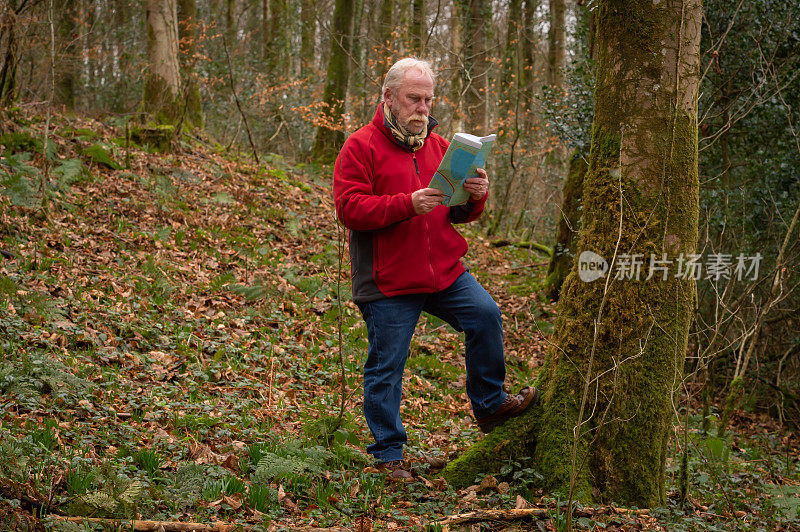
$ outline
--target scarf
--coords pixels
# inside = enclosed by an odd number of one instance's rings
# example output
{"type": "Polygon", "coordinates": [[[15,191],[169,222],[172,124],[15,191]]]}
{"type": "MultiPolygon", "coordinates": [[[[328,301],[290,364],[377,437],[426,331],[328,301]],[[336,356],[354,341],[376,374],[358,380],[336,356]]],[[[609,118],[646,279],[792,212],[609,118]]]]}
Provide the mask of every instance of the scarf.
{"type": "Polygon", "coordinates": [[[398,144],[411,150],[416,151],[423,147],[428,131],[428,123],[424,126],[422,131],[418,134],[414,134],[405,129],[398,121],[384,101],[383,106],[384,124],[387,129],[391,132],[395,140],[398,144]]]}

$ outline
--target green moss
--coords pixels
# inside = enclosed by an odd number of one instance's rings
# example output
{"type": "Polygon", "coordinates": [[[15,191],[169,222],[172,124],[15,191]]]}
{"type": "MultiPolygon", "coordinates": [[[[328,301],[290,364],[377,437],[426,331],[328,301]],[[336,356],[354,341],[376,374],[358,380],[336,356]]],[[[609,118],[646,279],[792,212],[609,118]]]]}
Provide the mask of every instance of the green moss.
{"type": "Polygon", "coordinates": [[[168,124],[163,124],[155,125],[151,124],[146,126],[135,127],[131,129],[130,137],[133,142],[139,145],[147,147],[156,152],[163,153],[167,153],[171,151],[171,146],[175,133],[175,127],[168,124]]]}
{"type": "Polygon", "coordinates": [[[535,406],[524,415],[510,420],[494,430],[456,459],[448,463],[440,474],[454,488],[459,489],[474,484],[477,477],[485,473],[497,475],[504,464],[515,457],[531,455],[535,444],[535,436],[541,413],[540,406],[535,406]]]}
{"type": "Polygon", "coordinates": [[[563,282],[570,270],[575,256],[575,246],[580,225],[581,215],[581,203],[584,177],[589,166],[582,154],[577,149],[570,160],[567,176],[564,183],[562,207],[554,246],[544,287],[546,296],[552,300],[558,300],[563,282]]]}
{"type": "MultiPolygon", "coordinates": [[[[576,498],[587,502],[595,500],[647,507],[664,503],[666,450],[672,427],[672,397],[681,379],[695,292],[694,281],[656,276],[647,281],[647,259],[666,253],[673,261],[679,253],[693,253],[697,238],[698,189],[696,116],[693,109],[675,109],[671,102],[680,101],[673,86],[662,86],[665,72],[675,64],[667,64],[661,52],[682,12],[669,4],[601,1],[598,8],[598,43],[599,59],[589,167],[582,184],[582,228],[575,252],[590,250],[612,262],[611,277],[622,255],[643,257],[639,279],[580,281],[575,262],[563,284],[553,341],[556,346],[548,352],[537,381],[544,393],[537,424],[502,447],[504,452],[535,440],[534,467],[545,479],[545,489],[566,494],[572,481],[576,498]]],[[[475,459],[491,465],[501,450],[481,441],[475,459]]],[[[697,56],[681,60],[696,67],[697,56]]],[[[690,15],[699,19],[699,9],[690,15]]]]}
{"type": "Polygon", "coordinates": [[[733,413],[738,407],[744,395],[743,378],[740,376],[731,381],[729,393],[726,399],[723,411],[718,427],[717,436],[722,438],[726,435],[728,426],[733,413]]]}

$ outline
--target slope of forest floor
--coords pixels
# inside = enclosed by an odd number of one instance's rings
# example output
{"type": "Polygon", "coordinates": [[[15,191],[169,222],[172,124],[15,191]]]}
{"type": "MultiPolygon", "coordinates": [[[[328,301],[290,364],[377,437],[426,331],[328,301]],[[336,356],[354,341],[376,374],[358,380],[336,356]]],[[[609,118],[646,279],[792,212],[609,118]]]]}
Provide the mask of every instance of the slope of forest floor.
{"type": "MultiPolygon", "coordinates": [[[[272,154],[256,165],[249,156],[204,140],[180,141],[171,154],[159,154],[126,140],[122,121],[56,116],[50,126],[47,159],[42,156],[46,120],[18,111],[0,125],[0,523],[1,529],[112,530],[108,520],[131,518],[169,522],[223,523],[264,530],[319,527],[355,529],[560,529],[565,513],[562,501],[536,490],[537,474],[523,457],[459,492],[448,487],[431,469],[480,438],[466,399],[460,335],[432,316],[421,320],[411,349],[404,384],[403,416],[410,436],[407,454],[417,477],[409,484],[388,484],[362,450],[371,438],[361,415],[360,368],[366,353],[366,331],[357,308],[349,301],[349,263],[330,197],[331,168],[290,163],[272,154]],[[500,513],[470,517],[468,512],[484,509],[500,513]],[[65,516],[95,518],[68,522],[65,516]]],[[[724,439],[701,433],[702,420],[696,414],[680,420],[670,449],[668,506],[647,511],[601,506],[576,510],[577,529],[788,529],[799,526],[800,493],[796,436],[761,416],[743,413],[735,419],[735,431],[724,439]],[[690,495],[684,504],[675,503],[682,446],[688,447],[690,495]]],[[[544,355],[555,309],[539,295],[547,258],[526,249],[492,247],[477,224],[462,230],[471,245],[468,260],[472,272],[496,298],[504,313],[510,388],[532,381],[544,355]]]]}

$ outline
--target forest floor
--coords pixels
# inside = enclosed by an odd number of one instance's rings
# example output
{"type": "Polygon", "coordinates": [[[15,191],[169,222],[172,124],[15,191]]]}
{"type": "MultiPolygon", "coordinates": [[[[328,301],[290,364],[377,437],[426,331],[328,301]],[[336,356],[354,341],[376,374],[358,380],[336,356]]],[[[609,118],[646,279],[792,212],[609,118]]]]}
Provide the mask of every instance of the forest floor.
{"type": "MultiPolygon", "coordinates": [[[[0,124],[0,475],[0,530],[133,530],[127,519],[141,520],[135,530],[178,530],[177,522],[205,523],[207,530],[345,529],[350,530],[563,530],[566,508],[562,499],[537,491],[537,475],[524,456],[457,492],[436,476],[435,463],[457,455],[480,437],[466,398],[461,336],[434,317],[422,318],[412,345],[404,381],[403,418],[409,433],[407,457],[416,475],[412,483],[392,484],[374,469],[363,449],[371,439],[361,412],[361,368],[366,352],[366,331],[357,308],[350,301],[349,266],[331,201],[331,168],[290,163],[272,154],[256,165],[250,156],[198,138],[176,143],[172,154],[159,154],[126,141],[123,121],[57,116],[52,120],[47,165],[42,155],[45,119],[17,111],[0,124]]],[[[760,414],[743,412],[734,417],[732,433],[721,439],[702,431],[702,417],[692,411],[677,423],[669,451],[667,505],[650,511],[599,505],[574,509],[576,530],[800,530],[800,483],[797,435],[760,414]],[[690,493],[684,503],[677,502],[678,467],[687,448],[690,493]]],[[[491,246],[478,224],[462,229],[471,246],[466,262],[503,309],[510,388],[532,382],[548,344],[556,309],[539,294],[548,258],[527,249],[491,246]]]]}

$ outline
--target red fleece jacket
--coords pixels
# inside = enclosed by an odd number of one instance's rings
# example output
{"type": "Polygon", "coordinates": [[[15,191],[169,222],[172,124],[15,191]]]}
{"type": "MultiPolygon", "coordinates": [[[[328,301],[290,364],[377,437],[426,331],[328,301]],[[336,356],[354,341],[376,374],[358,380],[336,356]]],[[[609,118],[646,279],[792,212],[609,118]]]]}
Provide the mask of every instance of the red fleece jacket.
{"type": "Polygon", "coordinates": [[[334,169],[334,199],[338,218],[350,231],[350,245],[353,297],[356,302],[365,302],[403,294],[430,293],[445,289],[466,270],[461,260],[467,250],[466,240],[453,228],[453,223],[464,223],[477,219],[483,211],[487,195],[478,202],[455,207],[439,206],[426,215],[415,215],[411,198],[412,192],[426,187],[436,170],[449,144],[445,139],[431,131],[437,122],[430,118],[428,136],[422,148],[415,152],[398,144],[384,125],[383,113],[380,104],[372,122],[349,136],[337,158],[334,169]]]}

